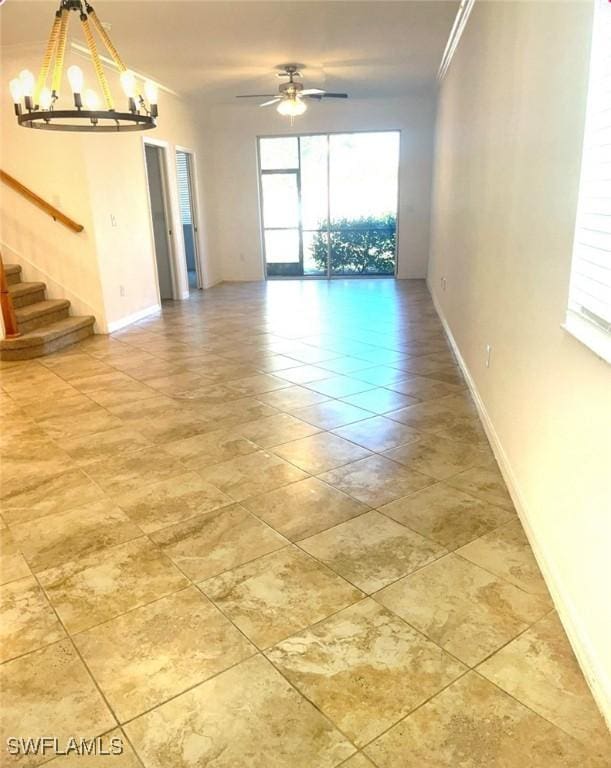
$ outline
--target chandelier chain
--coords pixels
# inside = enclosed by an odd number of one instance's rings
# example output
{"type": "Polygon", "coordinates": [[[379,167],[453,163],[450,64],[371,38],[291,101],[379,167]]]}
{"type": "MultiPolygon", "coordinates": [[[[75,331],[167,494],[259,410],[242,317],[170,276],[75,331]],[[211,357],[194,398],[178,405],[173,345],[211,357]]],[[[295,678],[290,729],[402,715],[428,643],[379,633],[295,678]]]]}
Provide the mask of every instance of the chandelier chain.
{"type": "Polygon", "coordinates": [[[127,68],[99,19],[93,7],[87,4],[86,9],[89,17],[105,45],[107,50],[120,72],[125,72],[127,68]]]}
{"type": "Polygon", "coordinates": [[[60,26],[61,14],[58,10],[55,16],[51,31],[41,66],[34,94],[34,103],[38,105],[41,92],[46,82],[52,58],[56,48],[57,40],[60,26]]]}
{"type": "Polygon", "coordinates": [[[81,13],[80,19],[86,40],[92,59],[92,61],[105,103],[108,110],[114,110],[114,105],[108,82],[97,50],[97,46],[89,23],[88,17],[85,13],[81,13]]]}
{"type": "Polygon", "coordinates": [[[63,65],[65,53],[67,36],[68,19],[69,13],[67,9],[62,8],[60,18],[60,22],[57,37],[54,66],[52,81],[52,93],[59,94],[63,69],[63,65]]]}
{"type": "Polygon", "coordinates": [[[68,17],[69,13],[67,9],[62,8],[58,33],[52,82],[52,92],[58,95],[60,91],[67,36],[68,17]]]}

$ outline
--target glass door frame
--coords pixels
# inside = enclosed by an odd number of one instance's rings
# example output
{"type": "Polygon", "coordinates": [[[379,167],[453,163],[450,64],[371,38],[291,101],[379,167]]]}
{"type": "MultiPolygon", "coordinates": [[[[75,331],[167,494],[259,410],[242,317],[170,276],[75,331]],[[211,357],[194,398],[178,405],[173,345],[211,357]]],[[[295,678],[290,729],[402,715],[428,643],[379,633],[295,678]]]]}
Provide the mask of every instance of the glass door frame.
{"type": "MultiPolygon", "coordinates": [[[[266,231],[292,231],[297,230],[299,234],[299,260],[297,263],[301,266],[302,275],[271,275],[272,279],[292,279],[303,277],[303,231],[301,191],[301,168],[300,145],[298,140],[298,168],[270,169],[260,169],[260,155],[259,158],[259,177],[260,199],[261,233],[262,248],[265,272],[265,278],[268,279],[267,268],[268,265],[266,255],[265,235],[266,231]],[[285,176],[294,175],[296,180],[296,186],[298,211],[297,226],[285,227],[266,227],[264,222],[263,181],[263,177],[269,175],[280,175],[285,176]]],[[[289,264],[294,262],[277,262],[289,264]]]]}
{"type": "Polygon", "coordinates": [[[350,131],[304,132],[299,133],[263,134],[257,136],[256,144],[259,202],[259,226],[264,275],[266,280],[317,279],[396,279],[398,270],[399,246],[400,179],[402,130],[398,128],[388,128],[386,129],[362,129],[350,131]],[[399,154],[397,166],[397,194],[395,236],[394,272],[390,274],[372,274],[366,275],[334,274],[331,269],[331,228],[330,157],[330,137],[336,135],[367,134],[381,134],[384,133],[397,133],[399,138],[399,154]],[[264,226],[262,178],[264,174],[278,174],[297,173],[297,179],[299,214],[299,252],[300,262],[303,271],[303,231],[301,184],[301,141],[302,137],[327,137],[327,228],[307,231],[327,233],[327,262],[325,274],[302,274],[298,276],[288,275],[268,275],[265,242],[265,229],[292,230],[296,227],[281,228],[264,226]],[[297,168],[261,169],[261,139],[296,138],[298,143],[298,164],[297,168]]]}

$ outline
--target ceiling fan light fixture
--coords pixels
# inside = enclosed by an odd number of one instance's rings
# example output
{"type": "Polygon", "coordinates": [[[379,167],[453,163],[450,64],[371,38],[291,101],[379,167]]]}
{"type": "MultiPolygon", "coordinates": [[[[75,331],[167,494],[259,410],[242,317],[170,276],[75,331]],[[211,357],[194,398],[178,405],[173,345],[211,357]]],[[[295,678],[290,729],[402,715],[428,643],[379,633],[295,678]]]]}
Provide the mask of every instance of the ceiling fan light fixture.
{"type": "Polygon", "coordinates": [[[281,115],[291,117],[291,118],[302,115],[307,109],[307,105],[303,100],[296,96],[294,97],[284,99],[277,105],[277,110],[281,115]]]}
{"type": "Polygon", "coordinates": [[[301,77],[298,65],[290,64],[284,66],[282,72],[277,73],[277,77],[287,77],[289,82],[281,84],[276,95],[268,94],[246,94],[238,95],[237,98],[266,98],[266,101],[257,106],[266,107],[276,105],[277,112],[284,116],[288,116],[292,124],[295,117],[302,115],[308,108],[306,99],[322,100],[324,98],[349,98],[347,93],[333,93],[317,88],[304,89],[302,83],[294,81],[294,77],[301,77]]]}

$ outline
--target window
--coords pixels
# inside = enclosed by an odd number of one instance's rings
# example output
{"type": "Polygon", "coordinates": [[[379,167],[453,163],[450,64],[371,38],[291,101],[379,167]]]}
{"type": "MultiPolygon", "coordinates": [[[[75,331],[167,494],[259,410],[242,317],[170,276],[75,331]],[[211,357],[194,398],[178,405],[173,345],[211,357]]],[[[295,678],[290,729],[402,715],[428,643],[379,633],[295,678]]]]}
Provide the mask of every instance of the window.
{"type": "Polygon", "coordinates": [[[611,4],[606,0],[596,0],[595,6],[588,99],[579,197],[567,314],[565,328],[607,362],[611,362],[611,46],[611,4]]]}
{"type": "Polygon", "coordinates": [[[396,266],[398,185],[400,135],[396,130],[261,138],[259,142],[262,237],[267,277],[314,277],[394,275],[396,266]]]}

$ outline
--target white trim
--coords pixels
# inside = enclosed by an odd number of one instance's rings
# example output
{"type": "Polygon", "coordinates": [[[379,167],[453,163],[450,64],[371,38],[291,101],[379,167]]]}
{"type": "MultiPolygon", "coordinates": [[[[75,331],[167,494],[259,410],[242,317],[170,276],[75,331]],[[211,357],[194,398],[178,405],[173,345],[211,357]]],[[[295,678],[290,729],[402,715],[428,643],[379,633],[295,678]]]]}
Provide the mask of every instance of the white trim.
{"type": "Polygon", "coordinates": [[[545,544],[536,537],[530,522],[532,516],[520,491],[518,482],[491,418],[451,331],[450,326],[436,297],[427,279],[427,285],[435,308],[469,389],[501,472],[534,555],[551,595],[553,602],[585,678],[595,700],[605,720],[611,727],[611,684],[583,625],[578,611],[569,596],[568,590],[563,587],[561,573],[545,550],[545,544]]]}
{"type": "Polygon", "coordinates": [[[561,327],[579,341],[586,346],[600,358],[607,363],[611,364],[611,337],[610,333],[588,320],[578,313],[570,309],[568,309],[565,322],[561,327]]]}
{"type": "Polygon", "coordinates": [[[440,82],[445,76],[458,46],[474,4],[475,0],[462,0],[459,7],[444,50],[437,75],[437,78],[440,82]]]}
{"type": "Polygon", "coordinates": [[[112,333],[152,315],[161,312],[161,304],[158,303],[140,310],[116,321],[108,323],[108,333],[112,333]]]}

